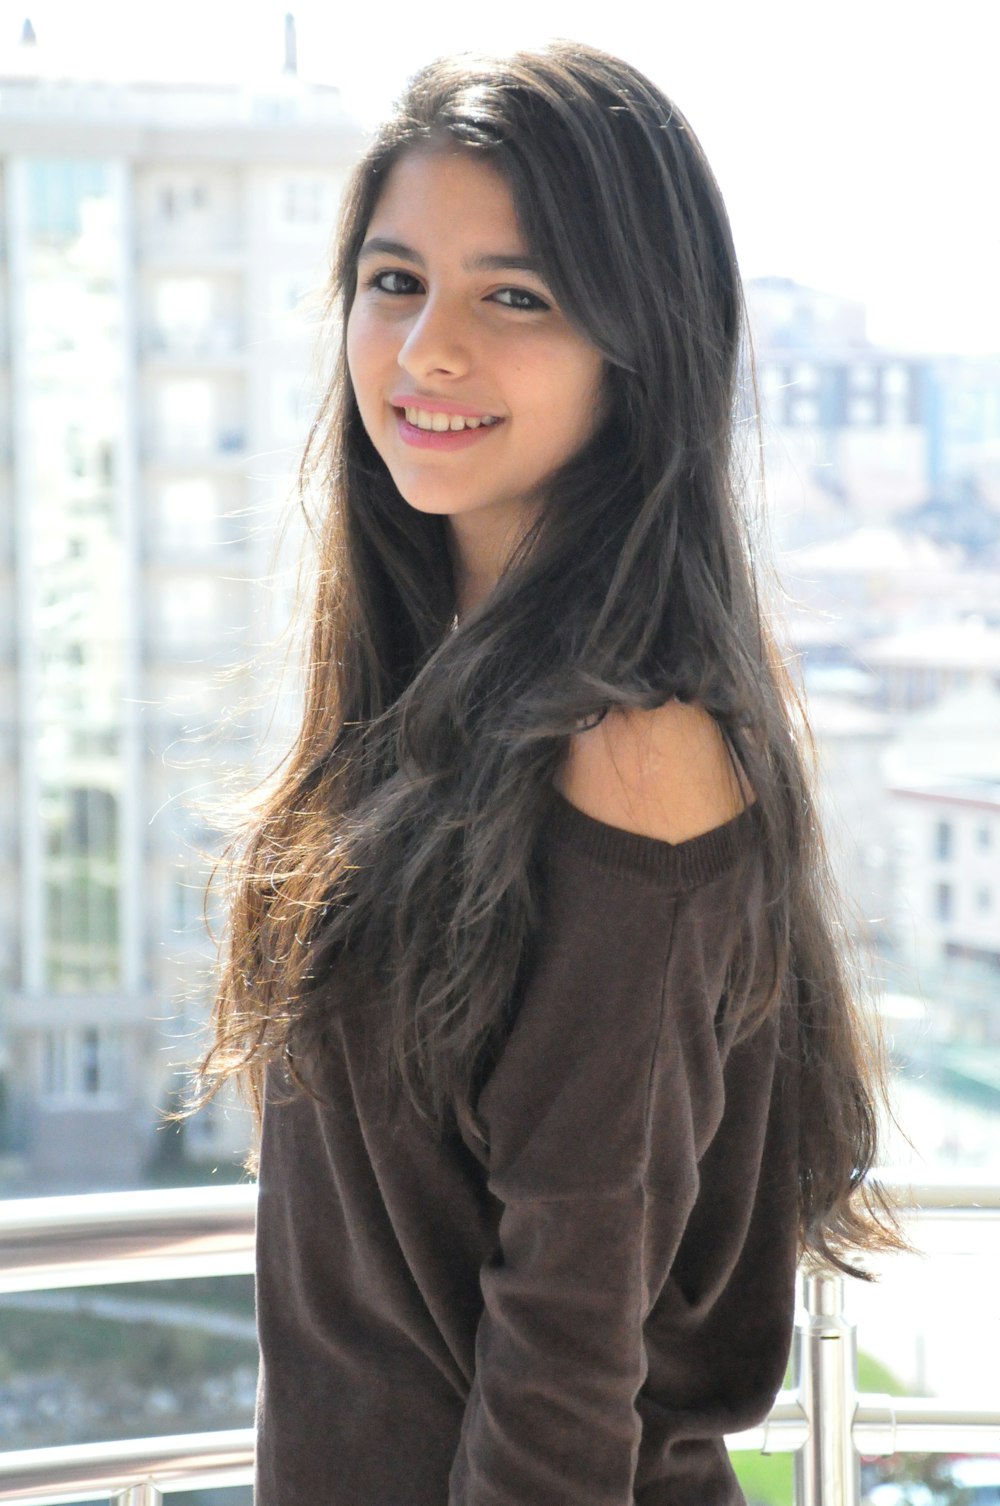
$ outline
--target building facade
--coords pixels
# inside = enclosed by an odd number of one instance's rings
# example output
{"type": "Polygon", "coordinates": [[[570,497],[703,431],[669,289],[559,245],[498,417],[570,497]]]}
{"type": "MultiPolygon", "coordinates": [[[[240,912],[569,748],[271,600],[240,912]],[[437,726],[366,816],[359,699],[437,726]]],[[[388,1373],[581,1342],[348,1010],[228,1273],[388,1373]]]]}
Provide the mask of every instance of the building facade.
{"type": "Polygon", "coordinates": [[[892,909],[896,953],[935,1006],[941,1038],[1000,1043],[1000,688],[982,679],[941,695],[932,703],[895,717],[897,732],[882,756],[882,772],[892,827],[893,898],[892,909]]]}
{"type": "Polygon", "coordinates": [[[895,901],[895,928],[926,982],[949,1005],[952,1018],[951,1034],[959,1040],[1000,1045],[1000,884],[998,880],[1000,844],[1000,770],[997,777],[894,787],[891,791],[894,807],[898,868],[895,901]]]}
{"type": "Polygon", "coordinates": [[[925,358],[875,347],[867,338],[863,305],[800,285],[788,277],[753,278],[746,289],[756,348],[757,372],[764,425],[766,482],[775,536],[784,547],[793,548],[841,531],[846,521],[887,522],[926,499],[930,468],[929,365],[925,358]]]}
{"type": "Polygon", "coordinates": [[[956,507],[970,489],[984,506],[1000,514],[1000,357],[975,358],[896,351],[873,344],[867,337],[864,305],[812,289],[784,276],[750,279],[747,292],[764,423],[766,480],[776,537],[790,549],[842,531],[845,521],[887,524],[934,501],[956,507]]]}
{"type": "MultiPolygon", "coordinates": [[[[25,69],[0,83],[0,1033],[2,1088],[2,1192],[138,1185],[158,1147],[156,1109],[169,1103],[178,1062],[197,1056],[214,955],[202,917],[203,882],[219,836],[202,805],[224,795],[222,772],[245,767],[268,716],[267,648],[279,633],[284,603],[275,545],[315,395],[308,386],[313,328],[302,309],[322,287],[341,186],[364,141],[333,90],[303,85],[289,71],[264,90],[64,81],[25,69]]],[[[188,1142],[203,1156],[235,1153],[247,1130],[235,1108],[192,1120],[188,1142]]]]}

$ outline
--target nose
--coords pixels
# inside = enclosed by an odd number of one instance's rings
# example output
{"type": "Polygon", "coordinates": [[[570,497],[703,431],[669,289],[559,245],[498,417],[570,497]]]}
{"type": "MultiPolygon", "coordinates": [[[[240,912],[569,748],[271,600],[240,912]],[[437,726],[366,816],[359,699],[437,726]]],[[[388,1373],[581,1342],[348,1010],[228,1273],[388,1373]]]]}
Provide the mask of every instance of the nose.
{"type": "Polygon", "coordinates": [[[398,365],[416,380],[435,375],[464,376],[473,364],[471,333],[467,321],[454,303],[436,295],[428,295],[412,324],[398,355],[398,365]]]}

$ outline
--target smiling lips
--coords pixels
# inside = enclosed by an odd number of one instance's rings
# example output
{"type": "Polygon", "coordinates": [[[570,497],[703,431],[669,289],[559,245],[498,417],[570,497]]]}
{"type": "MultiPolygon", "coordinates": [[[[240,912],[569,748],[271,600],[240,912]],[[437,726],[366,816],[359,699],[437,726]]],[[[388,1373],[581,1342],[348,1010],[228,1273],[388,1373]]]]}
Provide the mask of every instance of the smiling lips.
{"type": "Polygon", "coordinates": [[[481,425],[489,427],[496,424],[500,421],[492,415],[475,416],[407,406],[403,409],[407,423],[426,431],[443,432],[460,432],[466,428],[475,429],[481,425]]]}
{"type": "Polygon", "coordinates": [[[503,420],[491,414],[482,414],[456,404],[426,407],[397,402],[392,403],[397,419],[397,429],[404,442],[415,447],[452,450],[465,447],[483,437],[501,424],[503,420]]]}

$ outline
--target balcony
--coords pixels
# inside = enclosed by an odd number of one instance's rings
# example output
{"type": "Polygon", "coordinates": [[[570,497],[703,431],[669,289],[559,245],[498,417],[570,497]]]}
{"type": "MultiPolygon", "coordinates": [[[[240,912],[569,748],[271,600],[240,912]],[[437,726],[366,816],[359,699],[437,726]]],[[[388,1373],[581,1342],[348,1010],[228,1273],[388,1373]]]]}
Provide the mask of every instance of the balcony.
{"type": "MultiPolygon", "coordinates": [[[[844,1314],[844,1279],[831,1272],[801,1275],[801,1303],[793,1350],[795,1384],[779,1395],[769,1416],[761,1426],[726,1439],[731,1449],[794,1454],[796,1506],[858,1506],[860,1498],[859,1456],[889,1456],[899,1453],[1000,1452],[1000,1410],[934,1398],[858,1394],[856,1330],[844,1314]]],[[[256,1187],[247,1185],[22,1200],[0,1204],[0,1292],[20,1292],[192,1276],[243,1274],[252,1271],[256,1187]]],[[[110,1499],[119,1506],[161,1506],[163,1495],[176,1490],[249,1484],[252,1480],[253,1430],[229,1431],[0,1453],[0,1502],[42,1503],[110,1499]]],[[[928,1229],[951,1223],[963,1226],[1000,1223],[1000,1188],[966,1183],[908,1188],[908,1219],[918,1246],[928,1229]]]]}

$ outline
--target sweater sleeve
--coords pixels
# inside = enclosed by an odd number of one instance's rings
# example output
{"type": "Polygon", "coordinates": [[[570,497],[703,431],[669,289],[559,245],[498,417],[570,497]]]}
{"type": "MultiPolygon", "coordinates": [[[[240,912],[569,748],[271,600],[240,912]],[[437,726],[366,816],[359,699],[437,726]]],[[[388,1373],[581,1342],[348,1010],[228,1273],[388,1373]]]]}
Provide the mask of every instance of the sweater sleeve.
{"type": "Polygon", "coordinates": [[[540,948],[503,1053],[478,1101],[489,1135],[489,1190],[500,1202],[498,1245],[480,1274],[484,1308],[476,1335],[475,1371],[450,1480],[449,1506],[631,1506],[641,1433],[636,1401],[647,1372],[642,1327],[667,1277],[698,1192],[698,1159],[722,1116],[722,1075],[715,1029],[739,891],[725,843],[737,830],[732,826],[676,847],[632,837],[630,852],[655,859],[647,872],[597,861],[553,864],[540,948]]]}

